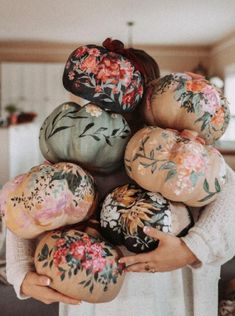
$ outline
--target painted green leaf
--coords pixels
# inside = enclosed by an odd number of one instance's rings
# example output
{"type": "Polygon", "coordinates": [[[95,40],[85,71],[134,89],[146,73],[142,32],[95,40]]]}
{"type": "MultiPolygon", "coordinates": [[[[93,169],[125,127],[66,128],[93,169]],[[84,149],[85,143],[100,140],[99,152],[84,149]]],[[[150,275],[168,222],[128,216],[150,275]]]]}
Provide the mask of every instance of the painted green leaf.
{"type": "Polygon", "coordinates": [[[209,193],[207,196],[197,202],[204,202],[208,200],[216,194],[216,192],[212,192],[214,193],[209,193]]]}
{"type": "Polygon", "coordinates": [[[111,135],[113,136],[117,134],[116,133],[120,130],[119,129],[115,129],[113,130],[111,135]]]}
{"type": "Polygon", "coordinates": [[[65,259],[66,257],[66,262],[69,263],[70,263],[73,258],[74,257],[70,254],[66,255],[65,259]]]}
{"type": "Polygon", "coordinates": [[[207,193],[211,193],[209,191],[209,184],[207,180],[208,179],[205,179],[203,185],[204,192],[205,190],[207,193]]]}
{"type": "Polygon", "coordinates": [[[105,139],[106,143],[110,146],[112,146],[112,145],[109,139],[107,138],[109,137],[105,137],[105,139]]]}
{"type": "Polygon", "coordinates": [[[169,161],[165,163],[160,166],[159,170],[170,169],[171,169],[175,168],[176,164],[174,162],[170,161],[169,161]]]}
{"type": "Polygon", "coordinates": [[[63,272],[60,276],[61,281],[63,281],[65,277],[65,272],[63,272]]]}
{"type": "Polygon", "coordinates": [[[47,244],[44,244],[44,245],[41,251],[41,256],[45,258],[44,260],[48,257],[49,253],[49,249],[47,244]]]}
{"type": "Polygon", "coordinates": [[[173,177],[177,174],[177,171],[175,169],[171,169],[170,171],[169,169],[169,173],[168,171],[167,176],[165,182],[172,178],[173,177]]]}
{"type": "Polygon", "coordinates": [[[197,183],[198,177],[197,173],[196,173],[193,171],[190,176],[190,180],[193,186],[194,187],[195,187],[197,183]]]}
{"type": "Polygon", "coordinates": [[[48,137],[48,140],[50,138],[55,134],[65,129],[72,128],[74,125],[70,126],[62,126],[55,129],[48,137]]]}
{"type": "Polygon", "coordinates": [[[96,124],[92,122],[93,123],[89,123],[88,126],[87,124],[83,131],[81,135],[85,134],[85,132],[91,128],[96,124]]]}
{"type": "Polygon", "coordinates": [[[217,178],[215,178],[215,186],[216,192],[220,192],[221,190],[221,188],[219,182],[217,178]]]}
{"type": "Polygon", "coordinates": [[[100,138],[95,135],[90,135],[94,140],[99,141],[100,141],[100,138]]]}
{"type": "Polygon", "coordinates": [[[43,265],[42,267],[44,268],[48,265],[48,261],[46,261],[43,265]]]}
{"type": "Polygon", "coordinates": [[[91,294],[93,292],[94,286],[93,284],[92,284],[89,290],[91,294]]]}
{"type": "Polygon", "coordinates": [[[150,152],[150,158],[153,159],[154,159],[154,152],[153,148],[150,152]]]}
{"type": "Polygon", "coordinates": [[[112,254],[109,250],[108,248],[104,248],[103,250],[105,251],[106,256],[112,256],[112,254]]]}

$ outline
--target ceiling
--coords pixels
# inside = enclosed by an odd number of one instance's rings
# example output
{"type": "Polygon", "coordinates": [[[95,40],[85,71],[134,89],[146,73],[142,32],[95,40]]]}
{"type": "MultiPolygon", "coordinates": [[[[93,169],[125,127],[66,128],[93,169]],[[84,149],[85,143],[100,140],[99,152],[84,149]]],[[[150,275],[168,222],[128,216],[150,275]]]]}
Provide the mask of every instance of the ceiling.
{"type": "Polygon", "coordinates": [[[132,30],[132,39],[135,44],[184,45],[211,45],[235,30],[235,0],[120,0],[34,0],[0,0],[0,40],[30,40],[88,43],[100,43],[107,37],[117,38],[126,43],[128,42],[128,30],[127,21],[135,21],[132,30]]]}

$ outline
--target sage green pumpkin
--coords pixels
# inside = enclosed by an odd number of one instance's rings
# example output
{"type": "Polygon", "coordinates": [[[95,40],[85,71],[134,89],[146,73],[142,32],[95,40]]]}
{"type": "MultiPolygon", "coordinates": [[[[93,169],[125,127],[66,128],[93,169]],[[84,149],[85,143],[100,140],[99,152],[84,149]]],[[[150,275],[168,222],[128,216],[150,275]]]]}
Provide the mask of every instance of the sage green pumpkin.
{"type": "Polygon", "coordinates": [[[97,106],[91,103],[83,107],[76,103],[72,102],[68,102],[60,105],[46,118],[40,130],[39,142],[41,151],[44,157],[49,161],[54,163],[64,161],[74,162],[91,171],[102,172],[108,173],[116,169],[122,164],[125,148],[131,133],[130,129],[125,119],[119,114],[110,113],[104,111],[97,106]]]}

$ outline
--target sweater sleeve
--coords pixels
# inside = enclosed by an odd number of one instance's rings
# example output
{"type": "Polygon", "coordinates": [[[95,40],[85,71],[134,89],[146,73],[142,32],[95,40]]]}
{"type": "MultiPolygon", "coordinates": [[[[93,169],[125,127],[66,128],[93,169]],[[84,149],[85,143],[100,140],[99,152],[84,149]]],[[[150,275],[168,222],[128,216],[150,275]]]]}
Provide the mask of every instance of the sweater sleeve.
{"type": "Polygon", "coordinates": [[[199,218],[195,225],[191,228],[186,236],[182,238],[185,243],[201,262],[202,264],[217,265],[221,265],[230,259],[235,255],[235,181],[235,174],[231,168],[227,166],[227,181],[222,191],[218,194],[217,199],[208,205],[203,209],[199,218]]]}
{"type": "Polygon", "coordinates": [[[34,270],[34,265],[33,260],[34,250],[35,248],[33,240],[29,240],[23,239],[15,235],[11,231],[7,230],[6,241],[6,270],[7,278],[8,282],[12,284],[15,290],[16,294],[19,299],[24,299],[28,298],[21,293],[21,285],[27,273],[34,270]]]}

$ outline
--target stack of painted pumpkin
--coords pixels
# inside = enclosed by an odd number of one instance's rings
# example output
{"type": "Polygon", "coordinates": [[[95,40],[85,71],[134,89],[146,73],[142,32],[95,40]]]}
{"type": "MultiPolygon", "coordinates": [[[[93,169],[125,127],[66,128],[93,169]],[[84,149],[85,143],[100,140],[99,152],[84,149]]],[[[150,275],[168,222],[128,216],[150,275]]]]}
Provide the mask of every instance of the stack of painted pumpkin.
{"type": "Polygon", "coordinates": [[[130,60],[121,54],[111,51],[105,47],[93,45],[78,47],[68,58],[63,76],[64,87],[70,92],[81,98],[78,103],[68,101],[58,106],[45,120],[40,130],[40,148],[43,155],[48,162],[33,168],[28,172],[17,177],[5,185],[0,195],[0,206],[8,227],[13,232],[23,238],[34,238],[48,231],[38,244],[35,254],[35,261],[36,271],[52,278],[51,287],[69,296],[90,302],[105,302],[114,298],[120,290],[124,277],[124,267],[118,263],[118,259],[122,256],[121,252],[105,241],[79,231],[80,224],[89,218],[97,208],[97,202],[98,198],[94,181],[92,177],[88,172],[109,173],[123,165],[124,151],[131,134],[130,128],[122,113],[133,111],[142,98],[144,79],[140,72],[130,60]],[[76,227],[64,226],[76,223],[76,227]]]}
{"type": "Polygon", "coordinates": [[[221,155],[213,146],[214,141],[220,138],[224,133],[229,121],[229,110],[227,101],[220,92],[203,77],[189,73],[174,73],[152,82],[151,90],[152,94],[147,98],[143,111],[146,122],[151,125],[137,132],[128,143],[125,154],[125,164],[128,175],[142,187],[153,192],[159,192],[165,197],[173,201],[180,201],[191,206],[203,206],[214,200],[225,184],[226,178],[226,171],[224,159],[221,155]]]}

